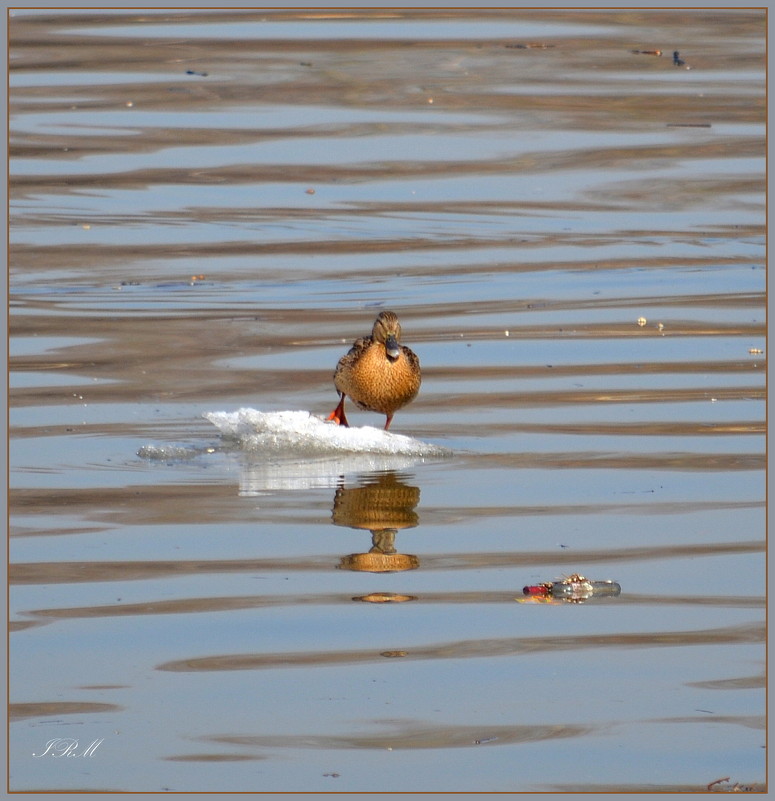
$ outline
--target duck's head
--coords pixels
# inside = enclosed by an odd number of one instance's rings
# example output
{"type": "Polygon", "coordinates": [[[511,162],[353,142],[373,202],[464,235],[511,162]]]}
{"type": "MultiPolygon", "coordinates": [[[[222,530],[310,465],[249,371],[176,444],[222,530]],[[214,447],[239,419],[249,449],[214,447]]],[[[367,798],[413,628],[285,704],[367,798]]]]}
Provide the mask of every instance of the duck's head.
{"type": "Polygon", "coordinates": [[[387,355],[390,359],[396,359],[400,354],[400,343],[401,327],[396,314],[390,311],[383,311],[378,316],[375,321],[372,332],[372,337],[374,341],[384,344],[387,355]]]}

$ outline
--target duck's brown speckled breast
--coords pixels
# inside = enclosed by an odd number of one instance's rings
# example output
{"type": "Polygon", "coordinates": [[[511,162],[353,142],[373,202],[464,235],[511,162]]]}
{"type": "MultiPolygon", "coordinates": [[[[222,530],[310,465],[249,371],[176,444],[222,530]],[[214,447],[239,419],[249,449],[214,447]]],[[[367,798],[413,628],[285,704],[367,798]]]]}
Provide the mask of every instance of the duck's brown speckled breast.
{"type": "Polygon", "coordinates": [[[421,381],[418,357],[408,348],[402,345],[399,357],[395,361],[388,358],[384,344],[371,342],[367,347],[359,347],[360,340],[341,361],[335,377],[335,385],[338,391],[344,393],[361,409],[390,415],[413,400],[418,393],[421,381]]]}

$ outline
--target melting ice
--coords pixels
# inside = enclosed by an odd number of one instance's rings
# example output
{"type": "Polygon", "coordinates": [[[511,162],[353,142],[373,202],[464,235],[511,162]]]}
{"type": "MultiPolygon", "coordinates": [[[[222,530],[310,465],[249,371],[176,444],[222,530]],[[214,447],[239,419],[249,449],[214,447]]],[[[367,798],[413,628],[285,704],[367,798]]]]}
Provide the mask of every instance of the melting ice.
{"type": "Polygon", "coordinates": [[[248,408],[242,408],[234,412],[208,412],[203,415],[218,428],[224,437],[237,440],[240,447],[246,450],[298,456],[317,456],[343,454],[362,454],[419,457],[437,457],[449,456],[451,452],[447,449],[409,437],[368,426],[360,427],[345,427],[322,419],[306,411],[291,411],[263,412],[248,408]]]}
{"type": "Polygon", "coordinates": [[[222,436],[225,448],[221,449],[186,446],[144,446],[137,454],[152,461],[186,460],[217,451],[231,453],[239,457],[239,495],[259,495],[268,491],[316,488],[336,488],[345,474],[406,469],[426,459],[437,459],[452,456],[451,450],[406,436],[371,427],[344,427],[317,417],[306,411],[262,412],[248,407],[233,412],[217,411],[204,413],[204,418],[214,424],[222,436]]]}
{"type": "Polygon", "coordinates": [[[235,412],[210,412],[203,415],[218,428],[226,441],[234,441],[242,454],[240,474],[240,494],[250,496],[273,490],[336,487],[344,474],[405,469],[428,458],[445,458],[453,453],[448,449],[405,436],[370,427],[345,427],[326,421],[305,411],[263,412],[243,407],[235,412]]]}

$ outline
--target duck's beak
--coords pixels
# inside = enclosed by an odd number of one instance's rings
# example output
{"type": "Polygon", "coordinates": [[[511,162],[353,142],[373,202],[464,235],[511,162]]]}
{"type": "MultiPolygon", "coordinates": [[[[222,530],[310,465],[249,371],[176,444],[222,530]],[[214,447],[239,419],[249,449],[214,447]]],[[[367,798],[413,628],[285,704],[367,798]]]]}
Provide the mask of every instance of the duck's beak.
{"type": "Polygon", "coordinates": [[[389,358],[394,359],[398,358],[400,354],[400,347],[396,339],[393,335],[389,335],[386,339],[385,344],[386,352],[389,358]]]}

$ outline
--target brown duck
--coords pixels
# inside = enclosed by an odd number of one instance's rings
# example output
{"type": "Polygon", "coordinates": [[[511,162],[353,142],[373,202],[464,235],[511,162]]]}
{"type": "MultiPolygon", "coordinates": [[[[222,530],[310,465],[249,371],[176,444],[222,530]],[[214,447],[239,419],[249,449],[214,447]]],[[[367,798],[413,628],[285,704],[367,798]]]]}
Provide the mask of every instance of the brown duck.
{"type": "Polygon", "coordinates": [[[334,376],[334,384],[340,396],[339,404],[327,419],[345,426],[349,425],[344,412],[344,403],[347,396],[361,409],[386,414],[386,423],[384,429],[388,430],[395,412],[412,401],[417,396],[421,382],[419,359],[409,348],[400,344],[401,327],[396,314],[390,311],[383,311],[376,317],[371,336],[357,339],[349,351],[339,360],[334,376]]]}

